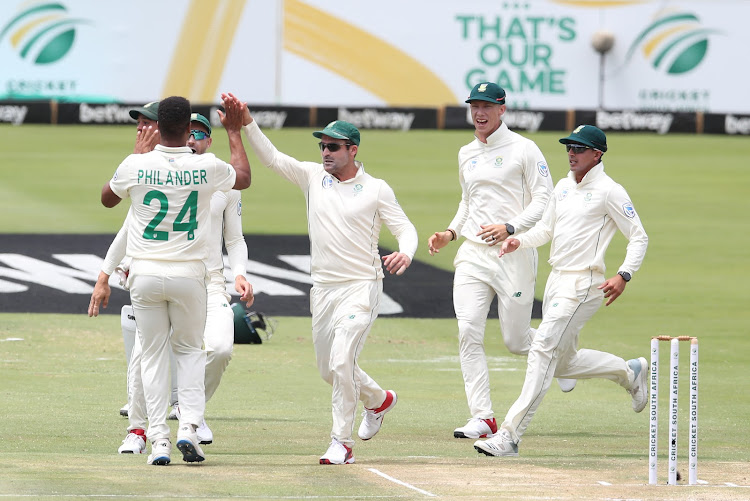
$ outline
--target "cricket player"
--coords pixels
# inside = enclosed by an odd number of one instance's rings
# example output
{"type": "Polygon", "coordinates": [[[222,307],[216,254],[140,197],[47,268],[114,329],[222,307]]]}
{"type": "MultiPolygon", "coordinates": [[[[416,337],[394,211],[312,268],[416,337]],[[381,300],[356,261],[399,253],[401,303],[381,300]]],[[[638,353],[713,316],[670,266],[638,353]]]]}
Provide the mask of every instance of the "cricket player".
{"type": "MultiPolygon", "coordinates": [[[[168,343],[172,346],[177,364],[181,413],[177,436],[177,446],[186,462],[198,462],[206,459],[197,440],[196,428],[202,423],[205,406],[205,390],[204,385],[206,354],[202,348],[207,306],[207,260],[210,234],[210,199],[214,192],[248,188],[250,184],[250,170],[240,131],[244,104],[231,94],[222,96],[227,115],[219,114],[229,138],[232,165],[222,161],[211,154],[197,155],[186,145],[190,132],[190,102],[182,97],[170,97],[160,101],[158,115],[160,143],[152,152],[128,157],[120,164],[112,179],[102,188],[102,205],[113,208],[125,197],[131,197],[132,217],[128,230],[127,253],[132,259],[128,280],[131,298],[142,344],[141,368],[149,426],[147,433],[152,446],[147,464],[167,465],[171,460],[170,430],[166,422],[169,384],[168,343]]],[[[102,295],[92,295],[89,315],[97,315],[102,295]]],[[[109,278],[100,273],[95,294],[109,278]]]]}
{"type": "Polygon", "coordinates": [[[557,185],[540,221],[524,235],[506,239],[499,254],[503,260],[519,249],[537,247],[551,241],[549,264],[553,267],[545,288],[543,318],[529,351],[526,375],[521,394],[509,410],[498,434],[485,441],[476,441],[474,447],[478,452],[493,456],[517,456],[520,439],[550,386],[553,376],[574,379],[601,378],[616,382],[631,394],[633,411],[641,412],[648,401],[647,382],[649,367],[645,358],[625,360],[617,356],[596,350],[578,349],[578,336],[584,325],[600,307],[604,298],[609,305],[620,296],[644,259],[648,238],[627,192],[606,174],[601,159],[607,149],[606,135],[593,125],[580,125],[568,136],[559,140],[567,148],[570,171],[557,185]],[[617,273],[609,279],[605,278],[605,253],[617,229],[628,239],[626,256],[617,273]]]}
{"type": "MultiPolygon", "coordinates": [[[[241,216],[241,198],[238,189],[227,192],[215,192],[211,199],[211,242],[216,242],[210,249],[207,265],[211,279],[208,288],[208,306],[204,341],[207,357],[205,381],[206,404],[218,388],[223,374],[231,359],[234,339],[233,313],[229,305],[231,297],[227,294],[221,243],[223,236],[236,289],[241,299],[251,305],[254,299],[252,287],[244,276],[247,259],[247,247],[242,233],[241,216]]],[[[140,372],[142,350],[140,340],[136,339],[131,360],[128,366],[128,405],[130,409],[128,432],[117,453],[144,453],[146,449],[146,404],[140,372]]],[[[212,144],[211,134],[212,130],[209,120],[201,114],[192,113],[190,134],[187,144],[196,154],[204,154],[212,144]]],[[[109,275],[125,258],[128,225],[130,220],[129,216],[110,247],[103,263],[102,270],[109,275]]],[[[203,445],[213,443],[213,433],[204,420],[196,431],[199,443],[203,445]]],[[[177,388],[177,381],[172,380],[172,387],[177,388]]],[[[173,410],[178,410],[178,406],[173,404],[173,410]]]]}
{"type": "Polygon", "coordinates": [[[427,242],[431,256],[460,236],[467,237],[456,254],[453,299],[458,325],[459,353],[466,394],[471,417],[465,425],[454,429],[454,438],[478,438],[492,435],[498,431],[490,395],[489,374],[484,346],[485,329],[491,302],[497,296],[500,327],[505,345],[511,353],[525,355],[536,332],[531,326],[538,258],[536,248],[527,248],[505,260],[498,260],[495,244],[529,229],[540,219],[553,187],[546,160],[535,143],[510,130],[502,120],[506,109],[504,89],[494,83],[485,82],[475,85],[467,99],[475,129],[475,139],[460,149],[458,156],[459,174],[462,196],[456,214],[446,230],[434,233],[427,242]]]}
{"type": "Polygon", "coordinates": [[[332,410],[333,424],[329,448],[319,460],[320,464],[349,464],[354,462],[352,433],[359,399],[366,409],[357,435],[363,440],[370,440],[380,429],[384,415],[396,405],[398,395],[392,390],[385,391],[358,366],[357,360],[371,327],[377,316],[381,299],[383,272],[377,247],[381,225],[385,224],[399,242],[399,250],[381,258],[390,273],[402,274],[410,265],[418,243],[417,231],[398,203],[392,190],[387,183],[366,173],[361,162],[355,160],[360,144],[360,131],[353,125],[344,121],[332,121],[323,130],[312,133],[320,140],[322,163],[299,161],[278,151],[262,132],[247,110],[245,114],[244,132],[253,150],[262,163],[302,189],[306,200],[311,251],[311,275],[314,283],[311,291],[312,335],[318,368],[322,378],[332,386],[332,410]]]}

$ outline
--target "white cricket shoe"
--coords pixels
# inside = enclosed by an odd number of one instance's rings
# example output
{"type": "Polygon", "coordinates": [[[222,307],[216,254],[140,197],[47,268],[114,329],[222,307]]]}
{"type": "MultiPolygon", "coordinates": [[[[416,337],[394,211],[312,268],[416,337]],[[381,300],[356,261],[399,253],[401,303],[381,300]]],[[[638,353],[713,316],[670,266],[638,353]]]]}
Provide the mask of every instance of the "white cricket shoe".
{"type": "Polygon", "coordinates": [[[130,431],[122,442],[122,444],[118,449],[118,454],[142,454],[146,452],[146,438],[145,431],[141,429],[130,431]]]}
{"type": "Polygon", "coordinates": [[[355,462],[352,449],[338,441],[338,440],[334,438],[325,454],[320,459],[320,464],[332,465],[347,464],[351,464],[355,462]]]}
{"type": "Polygon", "coordinates": [[[196,432],[193,429],[192,425],[186,424],[179,427],[177,435],[177,448],[182,452],[184,461],[189,463],[196,462],[201,462],[205,460],[205,455],[200,447],[196,432]]]}
{"type": "Polygon", "coordinates": [[[479,440],[474,443],[474,448],[480,453],[490,456],[495,456],[514,457],[518,456],[518,446],[512,439],[510,435],[506,430],[502,430],[500,433],[489,439],[484,441],[479,440]]]}
{"type": "Polygon", "coordinates": [[[358,433],[359,438],[363,440],[368,440],[372,438],[379,432],[384,418],[384,414],[390,411],[397,404],[397,394],[391,390],[387,390],[385,399],[381,406],[376,409],[365,409],[363,413],[363,419],[359,428],[358,433]]]}
{"type": "Polygon", "coordinates": [[[198,440],[201,445],[211,444],[213,440],[213,434],[204,419],[201,425],[197,428],[196,432],[198,440]]]}
{"type": "Polygon", "coordinates": [[[482,438],[495,436],[493,435],[497,433],[497,426],[495,418],[488,419],[476,418],[472,418],[468,420],[467,424],[454,430],[454,438],[482,438]]]}
{"type": "Polygon", "coordinates": [[[129,404],[127,403],[119,410],[119,414],[124,417],[128,417],[129,411],[129,404]]]}
{"type": "Polygon", "coordinates": [[[179,410],[179,406],[177,402],[176,401],[167,417],[168,420],[179,420],[181,416],[181,414],[179,410]]]}
{"type": "Polygon", "coordinates": [[[648,387],[647,381],[650,368],[647,361],[644,357],[639,357],[641,358],[628,360],[627,363],[634,373],[634,378],[631,387],[628,391],[632,397],[632,408],[636,413],[640,413],[646,406],[649,397],[647,389],[648,387]]]}
{"type": "Polygon", "coordinates": [[[562,392],[567,393],[573,391],[576,385],[577,381],[576,379],[560,378],[556,378],[559,386],[562,392]]]}
{"type": "Polygon", "coordinates": [[[147,464],[160,465],[168,465],[171,461],[171,453],[172,445],[169,439],[158,439],[153,441],[151,445],[152,452],[148,457],[147,464]]]}

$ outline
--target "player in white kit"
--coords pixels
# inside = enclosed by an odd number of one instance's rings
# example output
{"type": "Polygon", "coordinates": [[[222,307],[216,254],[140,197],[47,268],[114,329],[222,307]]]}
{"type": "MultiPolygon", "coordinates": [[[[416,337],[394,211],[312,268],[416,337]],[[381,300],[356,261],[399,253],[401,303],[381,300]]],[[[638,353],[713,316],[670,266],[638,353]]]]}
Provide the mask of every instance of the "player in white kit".
{"type": "Polygon", "coordinates": [[[640,267],[646,252],[648,238],[626,190],[606,175],[601,158],[607,150],[606,136],[599,128],[583,124],[559,141],[567,147],[570,173],[558,183],[540,221],[525,234],[505,240],[499,254],[503,260],[519,249],[539,246],[551,241],[549,262],[552,267],[545,289],[542,320],[529,351],[526,375],[521,394],[509,410],[498,434],[485,441],[476,441],[474,447],[478,452],[493,456],[517,456],[519,442],[548,389],[553,377],[577,379],[599,378],[608,379],[625,388],[632,396],[632,409],[640,413],[648,401],[647,382],[649,367],[645,358],[625,360],[617,356],[596,350],[578,349],[578,336],[584,325],[600,307],[604,298],[609,306],[624,290],[627,283],[640,267]],[[614,277],[605,280],[605,253],[617,229],[629,240],[625,258],[614,277]]]}
{"type": "Polygon", "coordinates": [[[334,121],[312,135],[320,139],[322,163],[299,161],[278,151],[260,130],[248,111],[245,116],[244,132],[252,148],[262,163],[301,188],[306,197],[313,285],[310,294],[312,321],[312,335],[318,368],[322,378],[332,386],[332,410],[333,424],[330,447],[319,460],[320,464],[349,464],[354,462],[352,434],[358,401],[362,401],[366,411],[357,435],[363,440],[369,440],[380,430],[384,414],[395,406],[398,397],[392,390],[385,391],[358,366],[357,360],[371,327],[377,316],[382,293],[383,272],[378,249],[379,233],[383,222],[398,241],[400,250],[381,258],[389,273],[402,274],[411,263],[418,241],[417,232],[398,203],[392,190],[387,183],[366,173],[362,164],[355,159],[360,143],[360,132],[354,125],[344,121],[334,121]]]}
{"type": "Polygon", "coordinates": [[[462,198],[455,216],[445,231],[435,233],[427,240],[431,255],[462,235],[467,238],[456,253],[453,299],[458,324],[459,354],[467,399],[471,416],[467,424],[454,430],[455,438],[478,438],[492,435],[498,431],[490,396],[489,374],[484,347],[485,328],[491,303],[497,295],[500,327],[505,345],[511,353],[523,355],[527,353],[534,335],[531,325],[538,257],[536,249],[528,248],[502,261],[497,259],[497,250],[491,246],[513,234],[525,232],[539,220],[553,187],[546,160],[534,142],[508,129],[502,118],[506,110],[504,89],[492,82],[476,84],[467,100],[475,128],[475,139],[460,149],[458,159],[462,198]]]}
{"type": "MultiPolygon", "coordinates": [[[[148,464],[167,465],[171,460],[170,430],[166,422],[169,384],[168,345],[171,344],[177,364],[181,413],[177,436],[177,446],[186,462],[202,462],[205,457],[198,442],[196,429],[202,423],[205,406],[204,384],[206,353],[202,348],[207,305],[206,290],[208,279],[206,264],[210,234],[210,200],[213,192],[247,188],[250,184],[250,171],[240,132],[244,104],[231,95],[224,95],[226,115],[220,114],[229,138],[232,165],[222,161],[211,154],[195,155],[186,145],[190,132],[190,102],[183,98],[174,96],[160,101],[158,114],[160,144],[150,153],[129,156],[121,163],[112,179],[102,190],[102,204],[111,208],[127,197],[131,197],[132,219],[128,227],[127,255],[132,257],[128,283],[143,350],[141,368],[149,426],[147,433],[152,446],[148,464]]],[[[91,314],[98,314],[100,298],[92,296],[91,314]]],[[[97,286],[109,279],[101,273],[97,286]]]]}
{"type": "MultiPolygon", "coordinates": [[[[233,313],[229,305],[231,299],[226,290],[221,244],[222,238],[226,247],[235,288],[240,295],[240,300],[253,304],[253,289],[244,276],[247,259],[247,247],[242,233],[241,214],[241,198],[238,189],[227,192],[215,192],[211,199],[211,242],[215,242],[210,248],[207,264],[211,279],[208,288],[208,306],[204,342],[207,355],[205,382],[206,402],[210,400],[219,385],[223,374],[231,359],[233,344],[233,313]]],[[[141,373],[141,340],[135,336],[135,317],[133,316],[134,341],[128,367],[128,391],[129,423],[127,435],[117,453],[145,453],[147,439],[145,431],[147,420],[141,373]]],[[[197,154],[204,154],[212,144],[210,120],[195,112],[191,116],[191,132],[187,145],[197,154]]],[[[107,253],[102,268],[105,274],[110,275],[126,255],[127,233],[130,215],[115,238],[107,253]]],[[[213,443],[213,433],[204,420],[196,431],[200,445],[213,443]]],[[[172,374],[172,393],[176,401],[177,386],[176,375],[172,374]]]]}

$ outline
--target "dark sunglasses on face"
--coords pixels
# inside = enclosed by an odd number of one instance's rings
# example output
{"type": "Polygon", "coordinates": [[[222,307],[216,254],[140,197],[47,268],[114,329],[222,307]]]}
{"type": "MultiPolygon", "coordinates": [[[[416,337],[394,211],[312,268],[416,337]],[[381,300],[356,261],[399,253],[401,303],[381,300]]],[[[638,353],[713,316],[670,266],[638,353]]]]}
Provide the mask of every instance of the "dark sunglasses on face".
{"type": "Polygon", "coordinates": [[[199,130],[191,130],[189,134],[195,138],[195,140],[202,140],[207,137],[211,136],[206,132],[199,130]]]}
{"type": "Polygon", "coordinates": [[[567,152],[571,152],[571,150],[574,154],[578,154],[582,153],[587,150],[592,149],[592,148],[586,146],[574,144],[567,144],[566,146],[566,150],[567,152]]]}
{"type": "Polygon", "coordinates": [[[330,143],[318,142],[321,152],[327,148],[330,152],[337,152],[340,148],[344,146],[348,149],[353,143],[349,143],[349,142],[341,144],[339,143],[330,143]]]}

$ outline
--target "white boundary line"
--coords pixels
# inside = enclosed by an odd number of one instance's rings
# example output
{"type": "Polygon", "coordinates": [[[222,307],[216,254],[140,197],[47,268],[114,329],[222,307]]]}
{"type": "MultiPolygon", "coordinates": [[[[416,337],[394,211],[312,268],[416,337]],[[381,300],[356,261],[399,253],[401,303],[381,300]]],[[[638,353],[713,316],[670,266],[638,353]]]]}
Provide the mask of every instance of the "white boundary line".
{"type": "Polygon", "coordinates": [[[412,485],[385,474],[374,468],[368,468],[368,470],[390,481],[416,491],[427,496],[432,497],[438,497],[437,495],[416,487],[412,485]]]}

